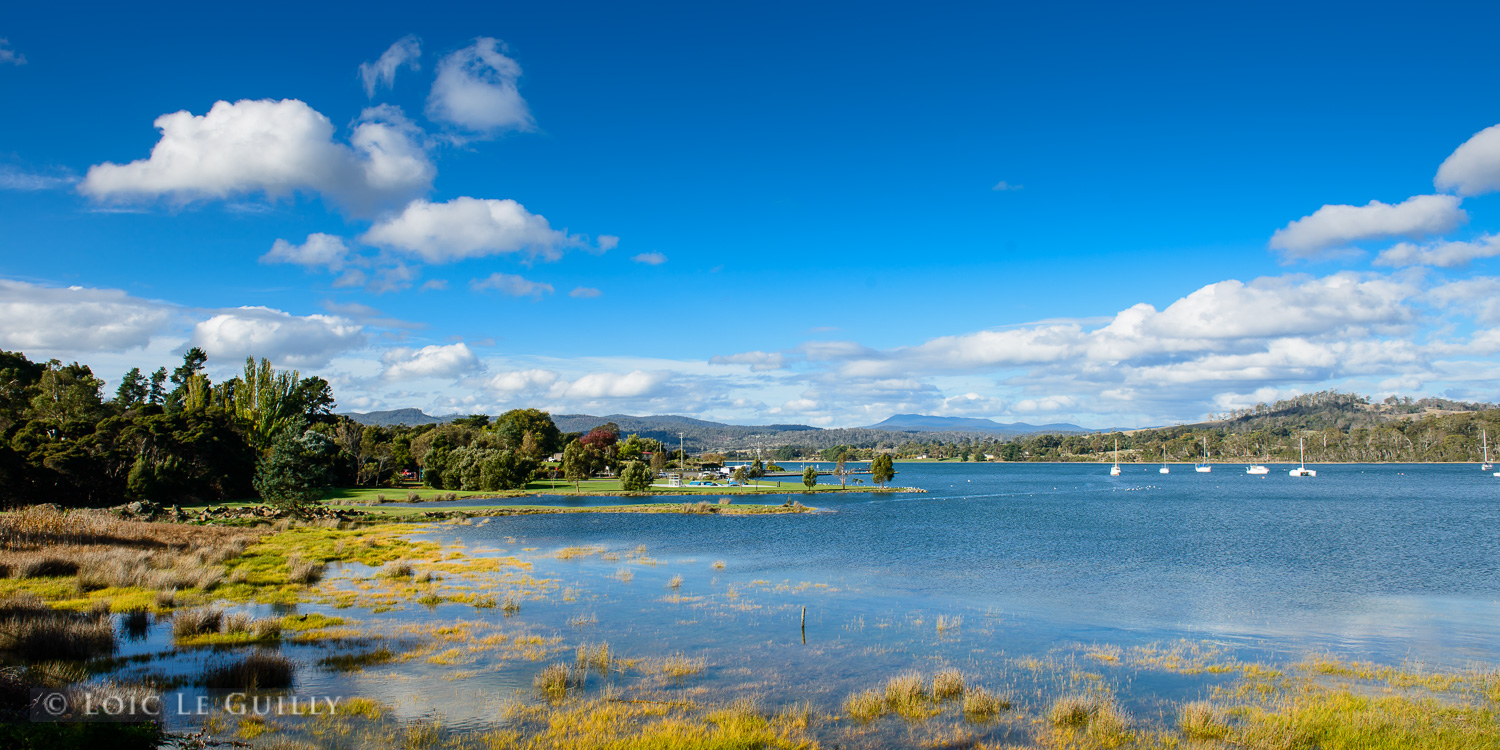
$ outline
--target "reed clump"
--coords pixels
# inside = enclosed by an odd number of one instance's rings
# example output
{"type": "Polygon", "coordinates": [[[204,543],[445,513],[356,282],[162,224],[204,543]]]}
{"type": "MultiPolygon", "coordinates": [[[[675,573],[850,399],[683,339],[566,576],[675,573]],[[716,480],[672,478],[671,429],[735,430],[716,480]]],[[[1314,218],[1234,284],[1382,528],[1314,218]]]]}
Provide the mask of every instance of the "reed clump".
{"type": "Polygon", "coordinates": [[[612,651],[608,643],[604,642],[596,645],[585,643],[578,646],[576,664],[579,669],[585,670],[592,669],[602,674],[607,674],[610,670],[613,659],[612,651]]]}
{"type": "Polygon", "coordinates": [[[342,654],[326,657],[319,661],[319,665],[332,671],[349,672],[362,671],[365,667],[387,663],[393,660],[394,656],[388,647],[382,646],[374,650],[350,654],[342,654]]]}
{"type": "Polygon", "coordinates": [[[206,634],[218,633],[221,627],[223,618],[223,610],[211,608],[194,608],[177,611],[173,616],[173,632],[174,638],[183,639],[206,634]]]}
{"type": "Polygon", "coordinates": [[[956,669],[944,669],[934,675],[932,682],[932,695],[934,700],[941,702],[951,700],[962,696],[965,692],[966,684],[962,674],[956,669]]]}
{"type": "Polygon", "coordinates": [[[394,580],[411,579],[415,573],[415,569],[411,562],[404,560],[398,560],[387,563],[378,570],[377,577],[394,580]]]}
{"type": "Polygon", "coordinates": [[[52,609],[35,596],[18,596],[0,603],[0,650],[26,662],[39,662],[53,660],[83,660],[113,654],[117,646],[113,625],[107,613],[96,612],[77,613],[52,609]]]}
{"type": "Polygon", "coordinates": [[[679,652],[668,656],[661,661],[660,670],[662,674],[675,679],[679,679],[699,673],[704,669],[705,661],[700,658],[690,658],[679,652]]]}
{"type": "Polygon", "coordinates": [[[564,663],[554,663],[540,670],[534,678],[533,683],[538,692],[544,697],[552,701],[559,701],[566,697],[569,690],[581,687],[582,683],[581,675],[564,663]]]}
{"type": "Polygon", "coordinates": [[[320,562],[306,560],[293,556],[287,561],[288,580],[293,583],[307,585],[319,582],[325,574],[326,566],[320,562]]]}
{"type": "Polygon", "coordinates": [[[998,696],[981,687],[969,686],[964,693],[962,708],[965,719],[972,723],[979,724],[986,724],[992,722],[1002,712],[1011,708],[1012,704],[1011,700],[1007,697],[998,696]]]}
{"type": "Polygon", "coordinates": [[[1211,703],[1204,701],[1196,701],[1184,705],[1180,711],[1178,725],[1183,734],[1190,738],[1207,740],[1225,738],[1230,731],[1227,715],[1211,703]]]}
{"type": "Polygon", "coordinates": [[[278,654],[263,652],[256,652],[229,664],[204,671],[201,680],[203,686],[213,689],[273,689],[290,687],[293,683],[296,665],[292,660],[278,654]]]}

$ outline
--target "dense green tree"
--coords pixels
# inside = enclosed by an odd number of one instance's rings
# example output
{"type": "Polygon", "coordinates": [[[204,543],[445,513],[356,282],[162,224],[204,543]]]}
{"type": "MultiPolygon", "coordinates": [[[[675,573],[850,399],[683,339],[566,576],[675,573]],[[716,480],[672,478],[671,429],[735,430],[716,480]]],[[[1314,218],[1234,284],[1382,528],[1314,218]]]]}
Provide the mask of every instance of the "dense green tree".
{"type": "Polygon", "coordinates": [[[667,461],[666,455],[666,451],[659,448],[651,454],[650,466],[654,476],[659,475],[665,470],[667,461]]]}
{"type": "Polygon", "coordinates": [[[802,479],[804,485],[808,488],[813,488],[817,483],[818,471],[814,466],[809,465],[804,468],[802,479]]]}
{"type": "Polygon", "coordinates": [[[241,421],[252,444],[261,449],[268,447],[273,440],[292,424],[300,424],[306,421],[302,403],[296,395],[301,378],[296,371],[278,371],[273,369],[269,361],[263,358],[258,363],[252,358],[247,358],[244,374],[233,387],[233,412],[241,421]]]}
{"type": "Polygon", "coordinates": [[[747,476],[752,479],[759,479],[765,476],[766,470],[760,458],[756,458],[747,471],[747,476]]]}
{"type": "Polygon", "coordinates": [[[451,420],[451,424],[474,428],[477,430],[482,430],[488,428],[490,424],[490,416],[486,414],[472,414],[467,416],[455,418],[451,420]]]}
{"type": "Polygon", "coordinates": [[[623,489],[629,492],[647,492],[654,480],[653,472],[643,463],[638,461],[630,461],[623,468],[620,475],[623,489]]]}
{"type": "Polygon", "coordinates": [[[482,464],[481,487],[484,491],[517,490],[524,489],[535,476],[538,462],[515,451],[503,450],[490,457],[482,464]]]}
{"type": "Polygon", "coordinates": [[[887,482],[891,481],[896,473],[893,464],[893,460],[889,454],[880,454],[873,459],[871,463],[872,480],[883,487],[887,482]]]}
{"type": "Polygon", "coordinates": [[[301,515],[318,503],[332,480],[329,468],[338,451],[332,440],[319,432],[303,429],[305,423],[299,420],[290,424],[275,437],[270,450],[257,466],[254,483],[257,493],[270,505],[301,515]]]}
{"type": "Polygon", "coordinates": [[[100,392],[104,382],[93,375],[89,367],[76,363],[63,365],[56,360],[51,360],[31,390],[33,394],[27,414],[28,418],[43,422],[53,427],[58,427],[69,421],[91,423],[102,417],[104,413],[100,392]]]}
{"type": "Polygon", "coordinates": [[[547,412],[535,409],[513,409],[502,414],[496,419],[494,429],[505,437],[510,446],[521,446],[526,433],[531,433],[538,446],[537,458],[549,456],[561,450],[564,444],[561,433],[547,412]]]}
{"type": "Polygon", "coordinates": [[[579,492],[579,482],[591,476],[589,452],[579,440],[573,440],[564,448],[562,460],[562,469],[565,480],[575,482],[575,492],[579,492]]]}
{"type": "Polygon", "coordinates": [[[295,403],[292,408],[299,412],[310,422],[331,421],[333,410],[337,406],[330,384],[322,377],[307,377],[299,380],[291,397],[295,403]]]}
{"type": "Polygon", "coordinates": [[[422,464],[423,472],[422,476],[425,484],[430,487],[438,489],[458,489],[457,482],[449,477],[449,464],[453,449],[445,435],[438,433],[432,440],[423,457],[422,464]]]}
{"type": "Polygon", "coordinates": [[[149,382],[142,374],[138,367],[133,367],[124,374],[114,397],[114,402],[119,408],[128,409],[145,403],[149,395],[149,382]]]}
{"type": "Polygon", "coordinates": [[[171,373],[170,381],[179,388],[183,387],[191,376],[200,374],[203,370],[208,357],[204,351],[197,347],[192,347],[184,353],[184,362],[171,373]]]}
{"type": "Polygon", "coordinates": [[[24,418],[34,394],[32,390],[47,367],[43,364],[30,361],[23,353],[4,351],[0,351],[0,431],[6,430],[13,424],[24,418]]]}
{"type": "Polygon", "coordinates": [[[168,374],[166,369],[163,367],[155,371],[150,378],[150,385],[147,399],[149,403],[154,404],[161,405],[165,403],[167,392],[165,386],[168,379],[168,374]]]}

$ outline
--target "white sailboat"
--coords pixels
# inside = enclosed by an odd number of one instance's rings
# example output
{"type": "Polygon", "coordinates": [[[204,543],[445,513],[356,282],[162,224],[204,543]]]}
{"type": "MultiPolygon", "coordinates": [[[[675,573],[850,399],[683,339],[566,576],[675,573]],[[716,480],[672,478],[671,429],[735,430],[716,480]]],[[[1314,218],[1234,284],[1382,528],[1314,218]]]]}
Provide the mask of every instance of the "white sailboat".
{"type": "Polygon", "coordinates": [[[1203,441],[1204,455],[1204,461],[1194,467],[1197,473],[1210,473],[1212,469],[1208,462],[1209,460],[1209,454],[1207,446],[1206,436],[1203,441]]]}
{"type": "Polygon", "coordinates": [[[1163,447],[1163,462],[1161,467],[1159,470],[1159,474],[1169,474],[1170,470],[1167,465],[1166,461],[1167,457],[1167,450],[1165,444],[1163,447]]]}
{"type": "Polygon", "coordinates": [[[1115,441],[1114,455],[1114,459],[1112,467],[1110,471],[1111,476],[1121,476],[1121,469],[1118,462],[1118,438],[1115,441]]]}
{"type": "Polygon", "coordinates": [[[1294,477],[1316,477],[1316,471],[1305,468],[1305,441],[1299,437],[1299,467],[1289,471],[1289,476],[1294,477]]]}
{"type": "MultiPolygon", "coordinates": [[[[1482,430],[1483,458],[1481,468],[1481,470],[1491,470],[1493,467],[1488,457],[1487,442],[1487,432],[1482,430]]],[[[1495,475],[1500,477],[1500,472],[1495,475]]]]}
{"type": "Polygon", "coordinates": [[[1269,468],[1261,464],[1250,464],[1247,468],[1245,473],[1249,475],[1265,475],[1269,473],[1269,468]]]}

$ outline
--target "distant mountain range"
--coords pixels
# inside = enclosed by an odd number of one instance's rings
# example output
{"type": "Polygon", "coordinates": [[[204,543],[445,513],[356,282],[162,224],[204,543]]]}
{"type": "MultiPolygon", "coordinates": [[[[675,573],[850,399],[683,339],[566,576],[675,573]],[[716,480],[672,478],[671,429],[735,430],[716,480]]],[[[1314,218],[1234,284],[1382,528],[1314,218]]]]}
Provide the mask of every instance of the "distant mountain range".
{"type": "MultiPolygon", "coordinates": [[[[1091,431],[1073,424],[1034,425],[1023,423],[1004,424],[985,419],[901,414],[869,427],[827,429],[797,424],[733,425],[673,415],[636,416],[620,414],[601,416],[578,414],[553,415],[554,422],[563,433],[581,433],[610,422],[615,423],[624,435],[634,433],[671,444],[678,443],[680,433],[689,450],[718,450],[766,448],[788,445],[824,448],[840,445],[893,445],[912,440],[918,432],[925,439],[952,441],[981,435],[1010,436],[1043,433],[1082,433],[1091,431]]],[[[418,409],[403,409],[343,415],[361,424],[380,426],[442,424],[462,415],[430,416],[418,409]]]]}
{"type": "Polygon", "coordinates": [[[1036,425],[1025,423],[999,423],[989,419],[977,418],[932,416],[913,414],[898,414],[865,429],[914,432],[978,432],[1001,435],[1016,435],[1046,433],[1086,433],[1094,431],[1074,424],[1059,423],[1036,425]]]}
{"type": "Polygon", "coordinates": [[[404,408],[393,410],[368,412],[370,413],[343,413],[342,415],[360,424],[370,426],[393,426],[397,425],[414,426],[433,424],[442,424],[462,415],[431,416],[416,408],[404,408]]]}

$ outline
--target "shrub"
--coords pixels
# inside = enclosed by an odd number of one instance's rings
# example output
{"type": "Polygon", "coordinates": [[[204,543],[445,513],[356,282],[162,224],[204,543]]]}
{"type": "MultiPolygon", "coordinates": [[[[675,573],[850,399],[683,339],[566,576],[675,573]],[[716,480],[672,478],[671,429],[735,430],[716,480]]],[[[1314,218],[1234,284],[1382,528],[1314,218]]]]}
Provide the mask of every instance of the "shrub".
{"type": "Polygon", "coordinates": [[[293,583],[308,585],[318,582],[324,576],[325,568],[324,563],[303,560],[294,558],[288,561],[288,579],[293,583]]]}
{"type": "Polygon", "coordinates": [[[400,560],[387,563],[376,573],[378,577],[396,580],[403,579],[409,579],[415,574],[414,566],[408,561],[400,560]]]}
{"type": "Polygon", "coordinates": [[[1011,702],[1006,698],[997,697],[983,688],[975,687],[970,687],[964,692],[963,707],[963,712],[966,719],[974,723],[989,723],[999,713],[1010,708],[1011,702]]]}

